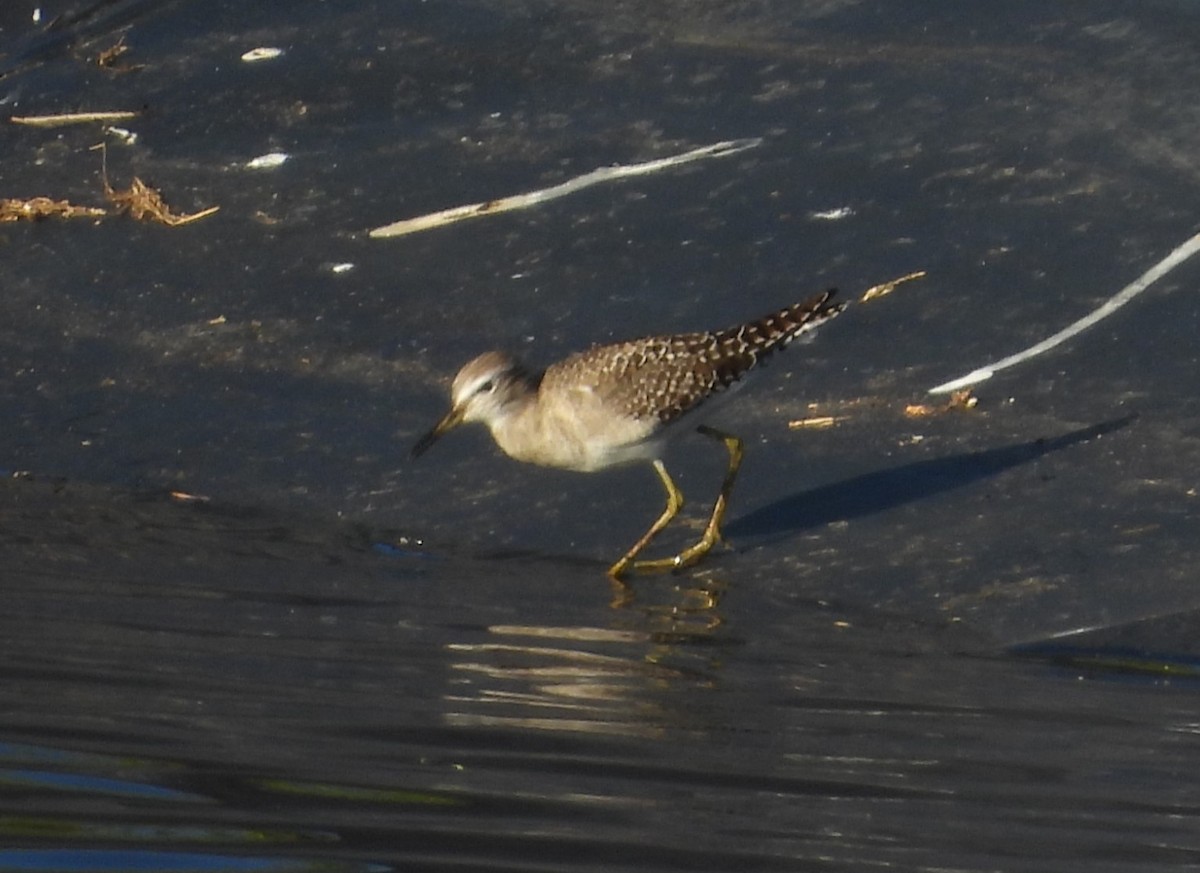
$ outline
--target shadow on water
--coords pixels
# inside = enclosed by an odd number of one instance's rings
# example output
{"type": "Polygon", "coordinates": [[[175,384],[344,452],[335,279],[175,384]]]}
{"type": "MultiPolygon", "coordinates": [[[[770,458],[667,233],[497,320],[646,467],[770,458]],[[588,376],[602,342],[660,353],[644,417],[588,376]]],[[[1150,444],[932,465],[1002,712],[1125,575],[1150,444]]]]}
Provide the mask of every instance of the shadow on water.
{"type": "Polygon", "coordinates": [[[1137,418],[1134,414],[1073,431],[1056,437],[981,451],[922,461],[871,473],[790,496],[744,515],[726,525],[725,532],[732,537],[751,536],[780,538],[803,530],[834,522],[866,516],[972,484],[1047,455],[1127,427],[1137,418]]]}
{"type": "Polygon", "coordinates": [[[1008,652],[1019,657],[1042,661],[1076,674],[1082,672],[1091,677],[1103,676],[1151,682],[1167,681],[1184,684],[1194,690],[1200,687],[1200,611],[1189,611],[1108,626],[1083,628],[1010,647],[1008,652]]]}

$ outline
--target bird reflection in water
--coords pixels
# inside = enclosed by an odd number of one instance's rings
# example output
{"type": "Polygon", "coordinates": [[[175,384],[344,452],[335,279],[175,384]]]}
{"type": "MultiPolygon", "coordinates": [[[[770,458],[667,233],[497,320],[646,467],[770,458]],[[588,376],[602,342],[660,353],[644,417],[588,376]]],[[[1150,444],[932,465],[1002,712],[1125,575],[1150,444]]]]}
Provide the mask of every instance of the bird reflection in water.
{"type": "Polygon", "coordinates": [[[491,625],[479,631],[480,638],[447,644],[454,673],[447,690],[445,720],[454,726],[653,737],[689,718],[672,711],[664,692],[684,687],[711,687],[715,682],[723,649],[721,631],[724,621],[718,609],[727,585],[713,578],[693,579],[671,585],[668,599],[611,613],[615,627],[559,627],[520,625],[491,625]]]}

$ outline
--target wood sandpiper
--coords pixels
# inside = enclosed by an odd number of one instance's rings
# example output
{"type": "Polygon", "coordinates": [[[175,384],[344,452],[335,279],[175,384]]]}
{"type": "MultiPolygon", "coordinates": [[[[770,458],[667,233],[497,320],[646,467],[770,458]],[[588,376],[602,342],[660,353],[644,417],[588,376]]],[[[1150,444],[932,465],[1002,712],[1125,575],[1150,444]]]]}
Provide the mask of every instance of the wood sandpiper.
{"type": "Polygon", "coordinates": [[[742,440],[701,422],[715,407],[714,398],[737,386],[750,370],[798,337],[840,313],[846,304],[833,301],[835,291],[831,290],[777,312],[725,330],[647,337],[621,343],[596,346],[566,358],[539,373],[528,370],[513,355],[492,350],[467,363],[452,382],[452,409],[412,447],[412,457],[420,456],[443,434],[462,423],[483,422],[501,449],[514,459],[540,465],[589,472],[638,461],[651,461],[667,492],[665,510],[646,532],[607,572],[616,581],[629,571],[667,571],[693,565],[721,540],[720,528],[743,454],[742,440]],[[668,525],[683,505],[683,497],[662,461],[668,443],[689,430],[684,424],[694,425],[701,434],[723,442],[729,454],[727,472],[701,539],[670,559],[634,560],[653,538],[668,525]]]}

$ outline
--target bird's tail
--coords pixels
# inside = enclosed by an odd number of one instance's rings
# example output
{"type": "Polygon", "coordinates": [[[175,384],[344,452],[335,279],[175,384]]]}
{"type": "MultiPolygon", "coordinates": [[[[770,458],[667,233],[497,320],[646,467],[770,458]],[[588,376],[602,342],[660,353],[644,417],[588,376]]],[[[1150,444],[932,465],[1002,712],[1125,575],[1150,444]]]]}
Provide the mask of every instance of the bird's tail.
{"type": "Polygon", "coordinates": [[[836,289],[830,289],[804,301],[778,311],[718,333],[720,344],[727,349],[735,348],[758,359],[784,347],[801,335],[812,330],[841,313],[847,304],[843,302],[835,302],[836,289]]]}

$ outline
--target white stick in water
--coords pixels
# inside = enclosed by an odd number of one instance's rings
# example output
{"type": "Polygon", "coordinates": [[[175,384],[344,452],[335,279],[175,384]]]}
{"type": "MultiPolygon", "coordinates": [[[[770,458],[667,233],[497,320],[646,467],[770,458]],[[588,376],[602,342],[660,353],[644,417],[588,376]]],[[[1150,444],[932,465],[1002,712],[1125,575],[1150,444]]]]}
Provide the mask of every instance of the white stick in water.
{"type": "Polygon", "coordinates": [[[1091,313],[1044,340],[1020,352],[979,368],[963,376],[928,389],[930,393],[948,393],[989,379],[997,372],[1039,355],[1057,346],[1110,315],[1148,287],[1200,250],[1200,234],[1196,234],[1175,249],[1166,257],[1091,313]]]}
{"type": "Polygon", "coordinates": [[[654,172],[696,160],[728,156],[758,146],[762,141],[760,137],[720,142],[691,150],[687,152],[643,163],[603,167],[551,187],[504,198],[456,207],[396,222],[372,229],[368,235],[373,238],[392,238],[438,227],[457,221],[530,207],[573,193],[596,184],[654,172]]]}

